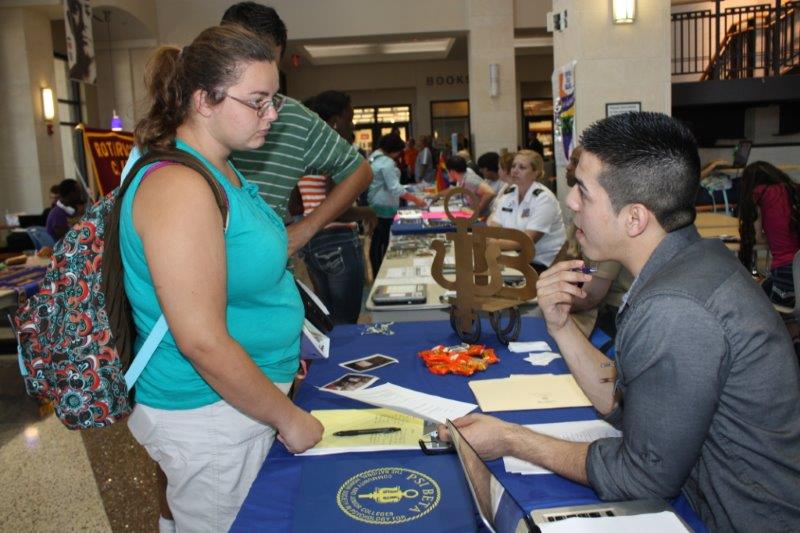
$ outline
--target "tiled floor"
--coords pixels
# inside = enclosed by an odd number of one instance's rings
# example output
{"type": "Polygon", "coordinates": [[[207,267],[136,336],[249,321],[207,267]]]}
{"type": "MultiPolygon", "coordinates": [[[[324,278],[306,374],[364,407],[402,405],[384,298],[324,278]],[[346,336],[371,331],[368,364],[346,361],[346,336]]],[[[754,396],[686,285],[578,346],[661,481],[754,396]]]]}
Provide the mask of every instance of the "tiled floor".
{"type": "MultiPolygon", "coordinates": [[[[34,532],[41,533],[70,531],[91,532],[156,532],[159,512],[155,475],[155,465],[130,434],[125,423],[98,430],[86,431],[69,431],[51,414],[40,413],[38,403],[25,395],[15,356],[11,354],[0,355],[0,483],[2,498],[0,509],[0,532],[34,532]]],[[[302,267],[295,274],[302,279],[307,276],[302,267]]],[[[359,322],[369,322],[370,316],[362,313],[359,322]]],[[[0,336],[7,336],[7,332],[0,328],[0,336]]],[[[365,298],[369,290],[368,285],[363,292],[365,298]]]]}
{"type": "Polygon", "coordinates": [[[0,483],[4,500],[0,508],[0,532],[43,532],[84,531],[88,532],[129,531],[153,532],[157,530],[158,507],[156,494],[154,465],[140,446],[134,442],[124,423],[105,429],[86,432],[69,431],[51,414],[40,414],[38,403],[24,395],[20,381],[13,382],[9,379],[16,371],[14,358],[4,354],[0,359],[0,374],[3,378],[0,393],[0,483]]]}

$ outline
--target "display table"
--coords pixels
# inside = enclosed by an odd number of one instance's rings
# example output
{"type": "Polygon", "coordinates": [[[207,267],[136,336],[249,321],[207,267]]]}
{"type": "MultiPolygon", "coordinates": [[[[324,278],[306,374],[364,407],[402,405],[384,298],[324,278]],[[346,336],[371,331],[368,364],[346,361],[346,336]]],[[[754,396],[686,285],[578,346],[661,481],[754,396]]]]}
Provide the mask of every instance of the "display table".
{"type": "MultiPolygon", "coordinates": [[[[418,531],[475,531],[477,526],[473,504],[463,485],[463,476],[452,474],[461,470],[453,455],[425,456],[420,450],[340,454],[324,456],[293,456],[276,440],[239,513],[231,531],[335,531],[335,524],[344,519],[335,511],[328,515],[309,506],[311,501],[337,498],[338,483],[332,477],[358,475],[363,469],[401,467],[414,460],[421,470],[438,472],[443,505],[457,503],[459,511],[450,516],[452,523],[442,523],[440,518],[420,518],[408,523],[418,531]],[[464,514],[472,513],[469,527],[463,525],[464,514]]],[[[471,377],[447,375],[439,376],[429,373],[417,355],[418,351],[439,344],[451,345],[460,342],[446,321],[401,323],[390,326],[395,335],[362,335],[363,326],[337,326],[331,334],[331,355],[329,360],[314,362],[307,378],[295,397],[296,403],[306,410],[370,408],[364,404],[316,389],[347,372],[339,362],[380,352],[395,357],[400,362],[368,372],[380,378],[376,385],[390,383],[452,399],[476,403],[468,384],[469,380],[507,377],[511,374],[538,373],[567,373],[567,367],[561,358],[547,366],[535,367],[523,360],[526,354],[513,354],[497,342],[493,335],[485,335],[483,341],[497,350],[500,362],[471,377]]],[[[505,473],[502,460],[494,460],[489,465],[526,510],[551,506],[595,503],[599,500],[593,490],[556,475],[525,476],[505,473]]],[[[590,407],[496,413],[502,419],[517,423],[542,423],[594,419],[597,413],[590,407]]],[[[520,340],[545,340],[556,350],[556,344],[547,334],[542,319],[524,318],[520,340]]],[[[677,512],[693,527],[702,529],[702,523],[681,498],[675,504],[677,512]]],[[[603,343],[609,338],[600,332],[591,339],[596,346],[603,343]]],[[[368,529],[367,525],[353,521],[348,531],[368,529]]]]}
{"type": "MultiPolygon", "coordinates": [[[[367,298],[365,307],[372,315],[373,321],[380,322],[393,321],[397,322],[439,320],[448,319],[450,305],[443,300],[448,291],[437,283],[431,275],[431,267],[434,257],[431,242],[438,239],[446,242],[448,249],[448,257],[452,257],[452,249],[445,236],[421,235],[392,235],[386,255],[367,298]],[[418,304],[376,305],[372,299],[378,287],[389,285],[411,285],[422,284],[426,286],[426,302],[418,304]],[[398,276],[401,272],[412,275],[398,276]]],[[[515,281],[524,278],[521,273],[513,269],[505,268],[502,276],[508,281],[515,281]]],[[[530,310],[535,303],[535,298],[521,309],[523,313],[530,310]]],[[[447,279],[454,279],[455,272],[444,272],[447,279]]]]}
{"type": "Polygon", "coordinates": [[[50,261],[49,259],[44,259],[33,256],[28,258],[28,262],[23,265],[13,266],[9,266],[0,271],[0,309],[7,307],[15,307],[21,301],[31,296],[37,292],[43,280],[46,269],[50,261]]]}

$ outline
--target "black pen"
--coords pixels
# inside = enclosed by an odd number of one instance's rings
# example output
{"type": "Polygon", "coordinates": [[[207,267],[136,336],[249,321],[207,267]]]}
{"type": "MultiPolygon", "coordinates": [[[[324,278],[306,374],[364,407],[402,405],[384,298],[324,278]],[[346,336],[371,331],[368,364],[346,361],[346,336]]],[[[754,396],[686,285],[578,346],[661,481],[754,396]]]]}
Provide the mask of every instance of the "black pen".
{"type": "Polygon", "coordinates": [[[401,428],[397,427],[385,427],[381,428],[375,428],[361,429],[338,431],[333,433],[334,436],[341,437],[364,435],[392,433],[401,431],[401,428]]]}

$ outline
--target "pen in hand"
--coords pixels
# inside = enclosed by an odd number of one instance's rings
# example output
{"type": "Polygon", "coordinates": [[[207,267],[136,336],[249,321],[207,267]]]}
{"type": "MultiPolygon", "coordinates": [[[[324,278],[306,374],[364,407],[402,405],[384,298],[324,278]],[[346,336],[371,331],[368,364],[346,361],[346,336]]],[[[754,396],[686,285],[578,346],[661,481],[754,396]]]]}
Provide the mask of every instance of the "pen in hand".
{"type": "Polygon", "coordinates": [[[334,436],[340,437],[355,436],[364,435],[379,434],[392,433],[401,431],[401,428],[397,427],[385,427],[381,428],[375,428],[359,429],[339,431],[333,433],[334,436]]]}

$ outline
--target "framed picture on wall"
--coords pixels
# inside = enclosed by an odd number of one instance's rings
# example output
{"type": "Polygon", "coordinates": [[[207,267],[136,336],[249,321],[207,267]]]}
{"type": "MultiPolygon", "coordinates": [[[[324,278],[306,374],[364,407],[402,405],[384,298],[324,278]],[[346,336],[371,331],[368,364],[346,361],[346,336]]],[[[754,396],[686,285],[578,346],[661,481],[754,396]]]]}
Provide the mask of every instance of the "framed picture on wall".
{"type": "Polygon", "coordinates": [[[606,103],[606,118],[616,115],[632,112],[641,112],[641,102],[620,102],[618,103],[606,103]]]}

